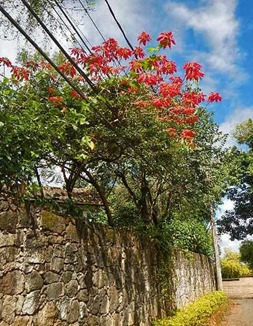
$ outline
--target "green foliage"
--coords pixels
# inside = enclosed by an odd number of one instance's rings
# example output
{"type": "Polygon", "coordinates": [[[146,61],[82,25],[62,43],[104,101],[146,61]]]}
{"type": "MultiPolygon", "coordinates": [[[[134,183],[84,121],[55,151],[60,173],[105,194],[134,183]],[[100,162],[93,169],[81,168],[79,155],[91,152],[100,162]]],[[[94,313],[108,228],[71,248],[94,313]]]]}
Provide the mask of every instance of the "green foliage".
{"type": "Polygon", "coordinates": [[[240,251],[240,258],[242,262],[246,264],[249,268],[253,269],[253,241],[251,240],[244,240],[241,244],[239,249],[240,251]]]}
{"type": "Polygon", "coordinates": [[[228,305],[228,300],[227,296],[224,292],[220,291],[216,291],[205,295],[204,296],[183,308],[177,311],[173,317],[156,321],[153,324],[153,326],[205,326],[209,325],[210,318],[216,313],[221,310],[225,310],[228,305]]]}
{"type": "Polygon", "coordinates": [[[242,276],[251,276],[252,274],[252,270],[247,266],[241,263],[241,259],[240,254],[227,249],[226,251],[225,249],[225,254],[224,258],[221,259],[221,264],[222,276],[224,279],[227,278],[238,278],[242,276]]]}
{"type": "Polygon", "coordinates": [[[205,225],[201,222],[194,219],[186,220],[183,221],[174,219],[166,227],[168,234],[171,238],[174,246],[182,250],[187,250],[193,252],[200,253],[209,256],[211,256],[213,252],[212,239],[211,235],[209,231],[205,225]]]}
{"type": "Polygon", "coordinates": [[[141,234],[147,236],[153,240],[163,252],[167,255],[171,253],[172,248],[176,248],[187,253],[193,252],[203,254],[207,256],[211,256],[213,252],[212,243],[212,239],[210,234],[206,227],[200,222],[193,219],[183,221],[177,220],[173,220],[169,223],[165,222],[155,227],[148,227],[142,224],[138,225],[138,229],[141,234]]]}
{"type": "Polygon", "coordinates": [[[229,233],[232,240],[236,239],[241,240],[245,239],[249,235],[253,234],[253,190],[253,124],[251,119],[236,126],[235,135],[240,144],[244,145],[241,149],[233,148],[230,155],[230,163],[229,167],[230,175],[234,177],[230,179],[230,186],[227,191],[227,197],[234,202],[234,209],[232,210],[226,211],[222,219],[218,222],[219,226],[219,231],[222,233],[229,233]]]}

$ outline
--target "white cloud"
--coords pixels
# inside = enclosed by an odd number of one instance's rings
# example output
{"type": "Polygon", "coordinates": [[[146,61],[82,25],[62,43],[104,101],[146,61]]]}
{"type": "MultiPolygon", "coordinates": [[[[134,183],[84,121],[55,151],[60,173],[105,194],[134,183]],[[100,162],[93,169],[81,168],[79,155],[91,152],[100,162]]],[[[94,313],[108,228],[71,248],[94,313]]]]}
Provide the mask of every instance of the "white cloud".
{"type": "Polygon", "coordinates": [[[231,146],[236,145],[236,141],[233,137],[232,133],[238,123],[240,123],[250,118],[253,118],[253,110],[252,106],[247,108],[238,108],[233,111],[232,114],[226,117],[224,122],[220,125],[220,129],[223,133],[228,134],[228,138],[226,144],[227,146],[231,146]]]}
{"type": "Polygon", "coordinates": [[[224,234],[220,236],[219,244],[221,251],[221,256],[224,256],[224,251],[226,247],[227,250],[227,248],[233,251],[238,252],[239,252],[239,248],[241,243],[241,241],[237,240],[231,241],[230,238],[229,234],[224,234]]]}
{"type": "MultiPolygon", "coordinates": [[[[139,34],[141,32],[147,28],[148,24],[148,16],[143,15],[143,2],[140,0],[131,0],[125,1],[111,0],[110,4],[115,14],[115,15],[131,42],[136,42],[136,38],[139,34]]],[[[106,39],[110,37],[113,37],[120,41],[121,44],[125,44],[123,36],[110,13],[108,8],[105,2],[100,0],[96,4],[94,11],[90,13],[90,14],[106,39]]],[[[86,15],[82,28],[82,30],[92,44],[100,44],[102,40],[92,23],[86,15]]]]}
{"type": "Polygon", "coordinates": [[[202,1],[199,5],[192,8],[174,1],[169,1],[166,6],[167,12],[178,24],[182,28],[192,29],[197,37],[201,37],[204,41],[203,44],[204,46],[208,45],[210,52],[202,51],[198,53],[198,57],[212,68],[212,70],[224,73],[228,73],[231,77],[238,76],[239,69],[237,65],[238,58],[242,56],[236,40],[239,33],[239,22],[235,15],[235,12],[237,4],[236,0],[210,0],[206,1],[202,1]]]}

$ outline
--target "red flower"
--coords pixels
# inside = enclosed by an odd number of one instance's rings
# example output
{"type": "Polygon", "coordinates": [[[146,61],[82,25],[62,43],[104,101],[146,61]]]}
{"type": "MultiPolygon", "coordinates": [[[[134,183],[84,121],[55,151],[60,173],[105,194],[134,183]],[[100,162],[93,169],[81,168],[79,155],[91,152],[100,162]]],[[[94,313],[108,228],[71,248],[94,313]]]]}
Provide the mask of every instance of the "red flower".
{"type": "Polygon", "coordinates": [[[162,48],[166,48],[168,46],[170,49],[172,45],[173,43],[175,46],[175,42],[172,32],[166,32],[168,33],[162,32],[157,38],[157,40],[162,48]]]}
{"type": "Polygon", "coordinates": [[[7,58],[5,57],[0,57],[0,65],[2,63],[6,65],[7,67],[11,67],[12,65],[11,61],[7,58]]]}
{"type": "Polygon", "coordinates": [[[181,86],[183,82],[182,78],[178,76],[172,76],[169,78],[170,82],[171,80],[173,84],[179,84],[181,86]]]}
{"type": "Polygon", "coordinates": [[[176,137],[177,135],[177,130],[174,128],[167,128],[166,130],[170,135],[172,137],[176,137]]]}
{"type": "Polygon", "coordinates": [[[164,61],[159,69],[159,73],[160,72],[164,74],[172,74],[176,72],[177,72],[177,67],[175,62],[170,60],[165,60],[167,61],[164,61]]]}
{"type": "Polygon", "coordinates": [[[185,140],[189,139],[192,139],[194,137],[195,133],[194,131],[189,129],[186,129],[182,131],[181,136],[182,139],[187,139],[185,140]]]}
{"type": "Polygon", "coordinates": [[[190,124],[196,123],[198,120],[199,119],[197,115],[193,115],[193,116],[185,118],[185,123],[190,124]]]}
{"type": "Polygon", "coordinates": [[[136,57],[140,58],[144,58],[145,57],[145,53],[143,49],[140,47],[138,46],[134,48],[133,53],[136,57]]]}
{"type": "Polygon", "coordinates": [[[186,107],[188,108],[183,108],[183,109],[182,113],[186,115],[191,115],[195,113],[195,109],[190,107],[186,107]]]}
{"type": "Polygon", "coordinates": [[[143,32],[138,36],[137,40],[139,41],[139,44],[143,44],[145,46],[147,42],[151,41],[151,37],[148,33],[144,32],[143,32]]]}
{"type": "Polygon", "coordinates": [[[18,80],[29,80],[29,76],[30,72],[29,70],[22,67],[14,66],[12,66],[11,70],[13,77],[14,77],[18,80]]]}
{"type": "Polygon", "coordinates": [[[127,59],[132,55],[132,51],[130,49],[126,48],[119,47],[116,51],[117,56],[118,54],[119,59],[123,58],[126,59],[127,59]]]}
{"type": "Polygon", "coordinates": [[[199,64],[195,62],[187,62],[183,67],[184,71],[185,69],[185,74],[186,80],[195,80],[197,81],[204,76],[204,73],[200,71],[200,70],[202,66],[199,64]]]}
{"type": "Polygon", "coordinates": [[[205,100],[205,95],[201,92],[197,93],[193,91],[189,91],[189,92],[184,93],[182,97],[182,101],[184,105],[191,106],[195,107],[195,106],[199,104],[205,100]]]}
{"type": "Polygon", "coordinates": [[[150,86],[152,85],[156,85],[158,80],[157,78],[158,78],[157,76],[150,73],[143,73],[139,74],[139,76],[137,80],[139,83],[143,83],[150,86]]]}
{"type": "Polygon", "coordinates": [[[59,70],[67,75],[71,76],[73,78],[76,74],[76,70],[72,64],[68,63],[64,63],[59,66],[59,70]]]}
{"type": "Polygon", "coordinates": [[[76,90],[72,90],[69,95],[73,98],[80,99],[81,97],[77,91],[76,90]]]}
{"type": "Polygon", "coordinates": [[[211,92],[208,97],[207,101],[210,102],[217,102],[222,100],[222,98],[220,94],[218,93],[211,92]]]}
{"type": "Polygon", "coordinates": [[[157,108],[167,107],[169,106],[171,101],[169,99],[159,98],[154,98],[151,103],[157,108]]]}
{"type": "Polygon", "coordinates": [[[174,84],[170,84],[166,82],[162,82],[161,84],[160,82],[159,93],[164,97],[168,97],[166,96],[173,97],[174,97],[181,94],[180,89],[180,85],[174,84]]]}
{"type": "Polygon", "coordinates": [[[31,60],[29,61],[27,61],[26,64],[27,67],[35,70],[39,68],[39,64],[38,64],[35,62],[31,60]]]}
{"type": "Polygon", "coordinates": [[[143,70],[143,66],[141,61],[137,60],[136,60],[129,62],[131,72],[132,71],[137,72],[141,72],[143,70]]]}
{"type": "Polygon", "coordinates": [[[60,96],[50,96],[49,99],[50,102],[54,102],[52,103],[57,107],[61,106],[63,101],[63,98],[60,96]]]}

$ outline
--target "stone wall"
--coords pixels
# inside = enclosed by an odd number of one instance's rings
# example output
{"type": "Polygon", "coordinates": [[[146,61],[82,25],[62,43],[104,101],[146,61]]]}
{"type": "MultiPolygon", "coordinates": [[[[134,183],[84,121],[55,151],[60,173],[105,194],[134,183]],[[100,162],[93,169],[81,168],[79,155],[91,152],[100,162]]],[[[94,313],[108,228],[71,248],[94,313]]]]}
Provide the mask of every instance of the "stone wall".
{"type": "Polygon", "coordinates": [[[81,325],[90,326],[94,325],[113,326],[150,325],[151,320],[166,314],[170,308],[182,306],[201,295],[214,289],[213,275],[210,263],[206,257],[195,254],[193,260],[188,260],[180,253],[175,254],[174,264],[170,264],[170,272],[163,274],[162,278],[158,252],[154,244],[136,238],[129,230],[117,231],[97,225],[91,225],[58,216],[43,210],[33,221],[32,225],[26,213],[22,212],[0,212],[0,326],[35,326],[39,325],[48,326],[76,326],[81,325]],[[169,276],[164,279],[164,274],[169,276]]]}

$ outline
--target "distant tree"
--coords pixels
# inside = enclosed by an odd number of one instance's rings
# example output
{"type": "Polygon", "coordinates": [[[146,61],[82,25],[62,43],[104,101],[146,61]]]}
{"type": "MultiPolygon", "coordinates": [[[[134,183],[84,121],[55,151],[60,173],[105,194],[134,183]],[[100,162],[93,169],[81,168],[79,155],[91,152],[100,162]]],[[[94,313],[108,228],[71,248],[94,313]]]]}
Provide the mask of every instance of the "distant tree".
{"type": "Polygon", "coordinates": [[[252,270],[241,262],[241,257],[239,252],[235,252],[228,248],[225,248],[225,254],[221,261],[222,277],[225,278],[237,278],[241,276],[248,276],[252,275],[252,270]]]}
{"type": "Polygon", "coordinates": [[[246,240],[244,241],[243,241],[240,247],[240,260],[244,263],[251,268],[253,268],[253,241],[251,240],[246,240]]]}
{"type": "Polygon", "coordinates": [[[236,239],[241,240],[245,239],[249,235],[253,235],[253,121],[250,119],[238,125],[235,131],[235,136],[240,144],[244,145],[244,149],[233,148],[229,155],[230,161],[228,168],[232,177],[230,180],[231,187],[227,190],[227,197],[234,202],[234,210],[226,211],[224,216],[218,221],[220,233],[229,233],[232,240],[236,239]]]}

